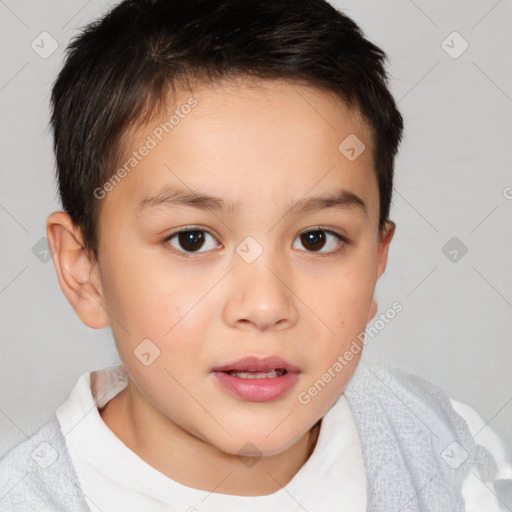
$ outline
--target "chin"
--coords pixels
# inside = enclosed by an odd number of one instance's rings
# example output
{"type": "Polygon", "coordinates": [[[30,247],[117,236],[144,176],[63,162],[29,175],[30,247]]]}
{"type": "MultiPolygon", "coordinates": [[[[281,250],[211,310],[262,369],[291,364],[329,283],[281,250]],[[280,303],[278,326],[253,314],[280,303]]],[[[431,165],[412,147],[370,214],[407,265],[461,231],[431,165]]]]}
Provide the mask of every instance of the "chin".
{"type": "Polygon", "coordinates": [[[253,458],[254,457],[269,457],[281,454],[295,444],[305,434],[300,432],[290,433],[283,437],[283,432],[278,433],[276,428],[276,431],[269,435],[269,431],[261,432],[255,432],[251,435],[246,430],[242,433],[230,432],[234,435],[227,440],[225,436],[221,442],[215,443],[209,442],[218,449],[228,454],[243,457],[253,458]]]}

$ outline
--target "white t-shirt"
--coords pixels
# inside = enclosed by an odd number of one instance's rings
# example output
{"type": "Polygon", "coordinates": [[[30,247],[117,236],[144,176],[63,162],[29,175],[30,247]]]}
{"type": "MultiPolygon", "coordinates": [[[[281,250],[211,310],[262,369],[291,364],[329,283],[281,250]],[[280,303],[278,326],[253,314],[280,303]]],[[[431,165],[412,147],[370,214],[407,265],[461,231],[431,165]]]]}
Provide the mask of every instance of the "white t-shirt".
{"type": "MultiPolygon", "coordinates": [[[[347,401],[343,394],[323,418],[316,446],[310,457],[285,487],[271,494],[262,496],[237,496],[199,490],[174,481],[147,463],[121,441],[102,420],[99,410],[126,387],[128,376],[121,365],[82,374],[65,402],[57,409],[56,414],[65,437],[69,453],[87,502],[93,512],[168,512],[172,511],[193,512],[237,512],[268,511],[292,512],[342,510],[361,512],[366,511],[366,477],[358,432],[347,401]]],[[[467,422],[472,434],[479,431],[476,441],[490,450],[499,466],[499,478],[512,478],[512,468],[505,460],[503,447],[499,439],[471,407],[452,400],[453,407],[467,422]]],[[[466,504],[466,512],[501,512],[491,484],[484,485],[471,471],[462,489],[466,504]]]]}

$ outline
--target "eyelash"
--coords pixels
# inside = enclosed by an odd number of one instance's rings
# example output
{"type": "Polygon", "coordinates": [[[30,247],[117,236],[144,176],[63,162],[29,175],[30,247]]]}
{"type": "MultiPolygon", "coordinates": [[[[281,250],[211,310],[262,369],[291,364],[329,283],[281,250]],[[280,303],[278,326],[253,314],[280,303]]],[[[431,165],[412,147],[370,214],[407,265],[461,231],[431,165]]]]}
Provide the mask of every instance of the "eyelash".
{"type": "MultiPolygon", "coordinates": [[[[352,243],[344,236],[330,229],[319,226],[315,226],[300,233],[297,238],[311,232],[323,231],[336,237],[341,244],[340,248],[327,252],[305,251],[305,252],[323,257],[327,257],[336,255],[344,250],[346,246],[352,243]]],[[[217,238],[207,230],[198,227],[188,226],[175,231],[168,236],[161,242],[167,244],[174,237],[180,233],[197,231],[207,233],[214,238],[217,238]]],[[[188,258],[203,254],[206,254],[210,251],[194,252],[185,252],[171,247],[171,250],[173,250],[182,256],[188,258]]]]}

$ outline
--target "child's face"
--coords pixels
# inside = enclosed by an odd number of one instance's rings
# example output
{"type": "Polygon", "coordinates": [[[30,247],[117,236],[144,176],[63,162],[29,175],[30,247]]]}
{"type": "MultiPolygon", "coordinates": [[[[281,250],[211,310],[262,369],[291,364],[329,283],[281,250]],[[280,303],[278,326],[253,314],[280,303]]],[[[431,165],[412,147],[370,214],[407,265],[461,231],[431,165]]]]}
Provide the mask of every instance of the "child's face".
{"type": "Polygon", "coordinates": [[[381,235],[378,230],[379,196],[371,155],[372,141],[359,116],[327,94],[313,88],[273,81],[258,89],[239,82],[193,92],[198,104],[185,115],[179,108],[192,96],[184,91],[175,103],[182,115],[169,133],[156,130],[160,121],[138,130],[124,141],[128,150],[123,165],[136,150],[140,158],[129,174],[104,197],[100,219],[98,271],[104,305],[122,361],[131,374],[135,400],[142,400],[165,422],[228,453],[236,454],[249,441],[264,455],[278,454],[296,442],[325,414],[341,394],[359,362],[359,352],[313,398],[305,400],[304,395],[352,345],[376,311],[372,299],[376,281],[384,269],[392,233],[381,235]],[[296,376],[278,377],[266,387],[251,380],[219,374],[235,385],[241,395],[225,387],[213,369],[249,356],[281,358],[298,369],[296,376]],[[209,209],[167,203],[140,208],[142,201],[172,187],[185,193],[198,192],[239,203],[237,210],[209,209]],[[289,211],[291,204],[318,196],[335,197],[343,190],[361,198],[366,208],[351,202],[337,207],[289,211]],[[367,147],[353,162],[339,150],[339,144],[353,133],[367,147]],[[178,229],[186,226],[202,232],[165,240],[178,229]],[[143,157],[138,149],[148,144],[148,135],[157,144],[143,157]],[[303,232],[317,225],[323,230],[307,237],[303,232]],[[351,243],[341,243],[331,231],[346,237],[351,243]]]}

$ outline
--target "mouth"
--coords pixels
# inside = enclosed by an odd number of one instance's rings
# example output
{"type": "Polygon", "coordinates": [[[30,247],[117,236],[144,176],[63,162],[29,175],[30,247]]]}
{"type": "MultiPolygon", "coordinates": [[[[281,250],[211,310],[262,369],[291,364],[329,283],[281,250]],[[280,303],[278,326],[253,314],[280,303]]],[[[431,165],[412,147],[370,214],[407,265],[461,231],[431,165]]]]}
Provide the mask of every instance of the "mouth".
{"type": "Polygon", "coordinates": [[[248,379],[274,378],[279,377],[288,373],[286,369],[274,369],[276,370],[271,370],[259,372],[247,371],[248,370],[243,371],[239,371],[231,370],[223,373],[226,373],[237,378],[248,379]]]}
{"type": "Polygon", "coordinates": [[[279,357],[273,356],[264,358],[248,357],[212,369],[212,372],[221,388],[231,394],[246,401],[263,402],[274,400],[282,396],[294,386],[299,379],[300,369],[279,357]]]}
{"type": "Polygon", "coordinates": [[[269,378],[267,374],[274,372],[279,376],[285,373],[294,372],[300,372],[300,369],[280,357],[274,356],[270,356],[261,358],[252,356],[249,356],[227,364],[213,368],[211,372],[221,372],[247,374],[248,373],[252,374],[263,373],[267,375],[263,376],[269,378]]]}

